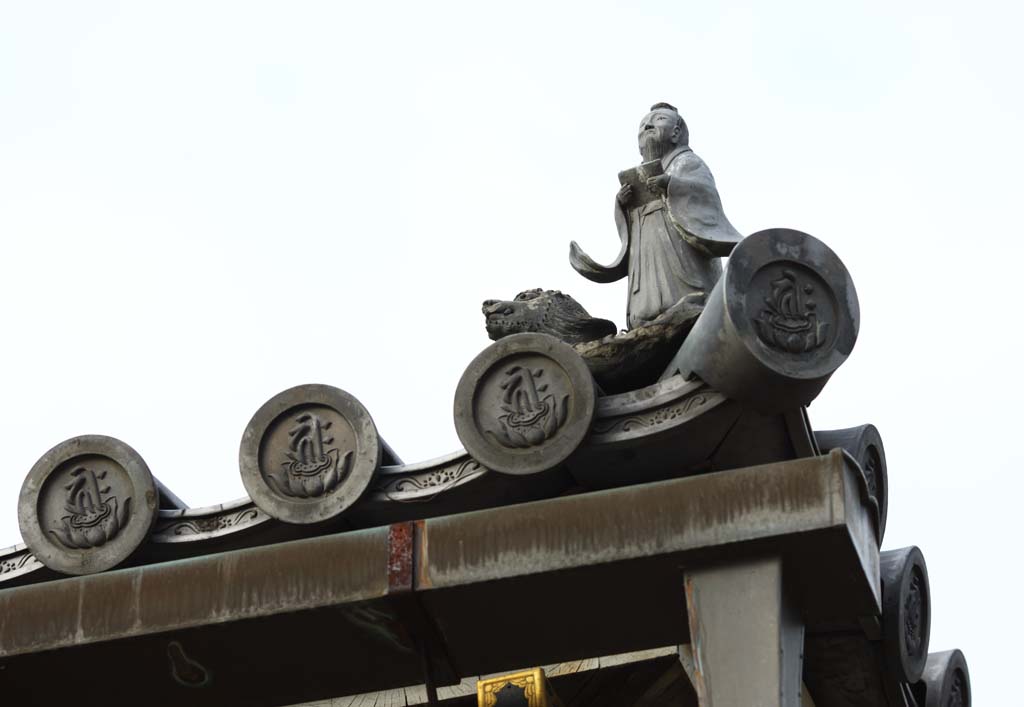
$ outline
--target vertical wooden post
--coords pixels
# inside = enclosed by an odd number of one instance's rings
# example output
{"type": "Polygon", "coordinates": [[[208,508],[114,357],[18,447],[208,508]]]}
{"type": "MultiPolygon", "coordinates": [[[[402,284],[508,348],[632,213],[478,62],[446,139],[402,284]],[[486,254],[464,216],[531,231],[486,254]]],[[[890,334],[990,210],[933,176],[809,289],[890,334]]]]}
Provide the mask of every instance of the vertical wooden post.
{"type": "Polygon", "coordinates": [[[686,573],[685,584],[696,687],[701,707],[801,707],[804,625],[787,600],[781,558],[771,558],[696,570],[686,573]]]}

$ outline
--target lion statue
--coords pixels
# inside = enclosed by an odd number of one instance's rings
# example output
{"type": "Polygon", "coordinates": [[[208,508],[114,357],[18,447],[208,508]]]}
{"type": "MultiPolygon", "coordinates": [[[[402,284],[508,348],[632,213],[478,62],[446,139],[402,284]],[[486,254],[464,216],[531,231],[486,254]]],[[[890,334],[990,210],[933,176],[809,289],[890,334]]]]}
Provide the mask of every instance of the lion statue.
{"type": "Polygon", "coordinates": [[[657,382],[703,308],[704,292],[686,297],[654,320],[628,331],[619,332],[612,321],[592,317],[574,298],[559,291],[536,288],[519,293],[513,300],[486,300],[482,308],[489,337],[496,340],[515,333],[532,332],[549,334],[574,347],[587,364],[604,393],[624,392],[657,382]]]}
{"type": "Polygon", "coordinates": [[[575,299],[556,290],[544,290],[537,288],[520,292],[512,301],[488,300],[483,303],[487,333],[493,341],[511,334],[527,332],[549,334],[568,344],[576,344],[594,340],[617,333],[616,325],[609,320],[593,318],[575,299]]]}

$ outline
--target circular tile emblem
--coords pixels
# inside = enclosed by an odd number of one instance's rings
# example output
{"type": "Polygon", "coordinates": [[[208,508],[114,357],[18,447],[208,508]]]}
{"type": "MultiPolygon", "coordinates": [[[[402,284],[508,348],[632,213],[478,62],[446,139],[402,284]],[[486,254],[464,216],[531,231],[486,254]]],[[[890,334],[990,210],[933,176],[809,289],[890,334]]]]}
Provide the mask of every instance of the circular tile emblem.
{"type": "Polygon", "coordinates": [[[47,452],[34,465],[23,483],[19,498],[19,522],[24,542],[42,563],[55,571],[78,575],[100,572],[116,566],[131,556],[149,534],[157,517],[158,495],[150,470],[139,454],[125,443],[111,437],[86,435],[64,441],[47,452]]]}
{"type": "Polygon", "coordinates": [[[859,322],[859,305],[852,279],[838,256],[822,242],[804,233],[790,229],[771,229],[748,236],[734,250],[725,274],[725,293],[730,318],[751,353],[765,365],[788,377],[807,379],[830,375],[851,353],[858,334],[859,322]]]}
{"type": "Polygon", "coordinates": [[[720,280],[708,295],[706,306],[683,343],[674,363],[681,372],[696,374],[711,387],[729,397],[770,415],[807,405],[817,397],[833,373],[851,354],[859,329],[859,304],[852,279],[838,256],[821,241],[803,232],[781,228],[761,231],[746,237],[734,248],[720,280]]]}
{"type": "Polygon", "coordinates": [[[522,333],[503,338],[486,349],[472,361],[461,378],[456,393],[454,407],[456,432],[467,451],[486,467],[503,473],[521,475],[540,472],[558,465],[577,449],[589,431],[595,410],[596,394],[593,378],[583,359],[569,346],[547,334],[522,333]]]}
{"type": "Polygon", "coordinates": [[[368,486],[380,463],[381,443],[375,426],[368,412],[356,399],[344,391],[330,386],[311,384],[289,389],[271,398],[254,414],[243,435],[239,455],[241,476],[249,495],[259,508],[278,520],[301,524],[315,523],[336,517],[358,500],[368,486]]]}
{"type": "Polygon", "coordinates": [[[901,682],[916,683],[921,677],[926,666],[930,636],[930,618],[931,614],[929,584],[926,564],[920,548],[911,547],[887,551],[880,554],[880,571],[882,582],[882,623],[883,637],[882,646],[888,668],[901,682]]]}

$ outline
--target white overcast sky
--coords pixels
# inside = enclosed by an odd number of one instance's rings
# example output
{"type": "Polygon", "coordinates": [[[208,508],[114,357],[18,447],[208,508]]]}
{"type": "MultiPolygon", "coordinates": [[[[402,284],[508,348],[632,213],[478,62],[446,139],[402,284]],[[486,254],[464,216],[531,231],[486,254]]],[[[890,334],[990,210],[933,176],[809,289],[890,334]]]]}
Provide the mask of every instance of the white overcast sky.
{"type": "Polygon", "coordinates": [[[194,507],[243,496],[237,465],[239,436],[252,413],[270,396],[297,383],[324,382],[349,390],[369,408],[384,438],[409,462],[457,449],[450,404],[461,370],[487,343],[478,303],[539,286],[569,291],[594,314],[624,323],[625,285],[595,285],[577,276],[566,262],[571,238],[602,261],[618,250],[611,210],[619,170],[636,163],[635,126],[651,102],[672,101],[688,120],[692,146],[715,174],[728,216],[743,233],[784,225],[806,231],[828,242],[851,270],[860,295],[863,325],[853,355],[809,410],[819,430],[874,422],[885,439],[892,490],[886,548],[920,545],[928,561],[934,602],[932,650],[962,647],[970,663],[977,704],[1006,704],[1018,692],[1020,614],[1021,420],[1021,202],[1024,119],[1020,9],[1012,2],[531,3],[0,2],[0,300],[2,307],[0,545],[20,542],[15,503],[24,476],[41,453],[65,438],[90,432],[117,436],[137,448],[160,479],[194,507]]]}

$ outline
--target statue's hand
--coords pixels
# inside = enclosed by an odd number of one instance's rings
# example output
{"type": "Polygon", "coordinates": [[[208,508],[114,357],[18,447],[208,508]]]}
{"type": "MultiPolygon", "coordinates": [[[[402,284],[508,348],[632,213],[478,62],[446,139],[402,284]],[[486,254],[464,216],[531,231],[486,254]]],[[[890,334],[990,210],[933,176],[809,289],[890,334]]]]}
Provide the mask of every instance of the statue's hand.
{"type": "Polygon", "coordinates": [[[621,187],[616,196],[617,202],[624,207],[628,204],[632,196],[632,187],[628,184],[621,187]]]}
{"type": "Polygon", "coordinates": [[[664,195],[667,191],[668,186],[671,178],[669,175],[664,174],[657,176],[648,178],[646,181],[646,186],[651,192],[664,195]]]}

